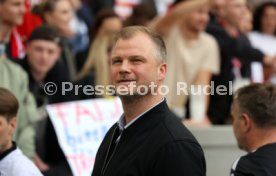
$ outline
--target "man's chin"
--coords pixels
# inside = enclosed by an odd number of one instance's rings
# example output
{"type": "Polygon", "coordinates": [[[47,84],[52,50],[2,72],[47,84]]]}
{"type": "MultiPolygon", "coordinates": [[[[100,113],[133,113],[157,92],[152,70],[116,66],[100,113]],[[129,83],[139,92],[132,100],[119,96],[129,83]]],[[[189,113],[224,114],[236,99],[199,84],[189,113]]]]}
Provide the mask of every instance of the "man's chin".
{"type": "Polygon", "coordinates": [[[115,85],[115,86],[117,90],[120,89],[118,90],[128,91],[126,90],[130,91],[133,90],[137,87],[136,82],[124,82],[120,83],[115,85]]]}
{"type": "Polygon", "coordinates": [[[145,94],[140,94],[137,92],[130,91],[128,92],[116,92],[116,95],[120,97],[134,97],[141,96],[145,96],[145,94]]]}
{"type": "Polygon", "coordinates": [[[136,96],[139,94],[132,92],[118,92],[117,90],[116,94],[117,96],[122,97],[127,97],[136,96]]]}

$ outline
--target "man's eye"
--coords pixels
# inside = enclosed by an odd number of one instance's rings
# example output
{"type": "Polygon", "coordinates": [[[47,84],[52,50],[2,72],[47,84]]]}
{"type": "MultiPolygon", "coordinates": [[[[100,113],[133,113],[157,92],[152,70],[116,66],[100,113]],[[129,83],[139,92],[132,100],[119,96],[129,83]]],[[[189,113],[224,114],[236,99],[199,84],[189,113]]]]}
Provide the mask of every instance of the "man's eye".
{"type": "Polygon", "coordinates": [[[112,64],[117,64],[121,63],[121,60],[114,60],[113,59],[112,64]]]}
{"type": "Polygon", "coordinates": [[[139,59],[134,59],[133,58],[132,63],[137,64],[139,64],[143,62],[143,60],[139,59]]]}

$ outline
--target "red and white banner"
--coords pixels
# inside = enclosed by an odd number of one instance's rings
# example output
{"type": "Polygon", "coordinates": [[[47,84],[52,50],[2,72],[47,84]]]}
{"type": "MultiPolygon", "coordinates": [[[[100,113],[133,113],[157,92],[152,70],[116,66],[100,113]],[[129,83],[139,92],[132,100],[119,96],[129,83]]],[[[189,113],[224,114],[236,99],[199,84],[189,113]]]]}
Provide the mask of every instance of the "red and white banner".
{"type": "Polygon", "coordinates": [[[121,102],[119,98],[114,98],[112,99],[98,99],[79,101],[64,103],[49,105],[47,106],[47,110],[56,132],[60,146],[66,156],[74,176],[90,176],[92,171],[96,155],[97,150],[107,131],[119,118],[123,111],[122,109],[121,102]]]}

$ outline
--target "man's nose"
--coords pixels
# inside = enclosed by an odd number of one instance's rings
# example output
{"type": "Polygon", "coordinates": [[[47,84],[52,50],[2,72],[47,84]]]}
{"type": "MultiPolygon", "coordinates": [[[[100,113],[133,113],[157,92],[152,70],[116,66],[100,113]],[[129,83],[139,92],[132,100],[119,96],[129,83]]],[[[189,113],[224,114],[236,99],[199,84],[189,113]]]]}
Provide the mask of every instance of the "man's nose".
{"type": "Polygon", "coordinates": [[[46,51],[42,51],[41,53],[41,57],[44,59],[48,59],[49,56],[47,52],[46,51]]]}
{"type": "Polygon", "coordinates": [[[120,68],[120,73],[129,73],[131,69],[130,70],[130,65],[128,61],[123,61],[120,68]]]}

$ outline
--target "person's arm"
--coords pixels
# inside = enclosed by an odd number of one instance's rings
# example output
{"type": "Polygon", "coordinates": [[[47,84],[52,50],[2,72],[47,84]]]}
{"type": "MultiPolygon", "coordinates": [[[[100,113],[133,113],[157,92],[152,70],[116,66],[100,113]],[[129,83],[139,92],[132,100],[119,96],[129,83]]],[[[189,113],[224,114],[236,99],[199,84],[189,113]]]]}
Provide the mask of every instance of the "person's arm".
{"type": "Polygon", "coordinates": [[[213,37],[209,36],[207,41],[207,37],[206,39],[206,48],[204,48],[205,51],[204,58],[202,58],[202,62],[199,71],[198,71],[196,76],[192,83],[194,85],[201,88],[201,95],[190,95],[191,105],[189,106],[192,107],[191,112],[191,121],[196,120],[198,123],[201,118],[201,122],[205,122],[201,125],[210,125],[210,122],[207,113],[209,105],[209,102],[211,90],[210,89],[211,85],[211,81],[213,74],[218,74],[220,69],[220,61],[218,45],[216,41],[213,37]],[[195,111],[201,111],[201,113],[196,112],[192,112],[192,110],[195,111]],[[201,117],[193,117],[193,115],[198,115],[201,117]],[[192,101],[196,99],[195,103],[192,103],[195,101],[192,101]],[[197,103],[201,103],[197,105],[196,103],[197,103]],[[191,106],[195,106],[195,108],[194,108],[191,106]]]}
{"type": "Polygon", "coordinates": [[[15,72],[19,75],[21,75],[19,79],[14,80],[14,83],[16,83],[17,91],[20,92],[19,95],[18,100],[19,98],[20,107],[18,112],[17,129],[15,135],[15,139],[19,148],[20,148],[25,155],[32,159],[34,159],[33,158],[35,154],[35,133],[34,126],[33,126],[37,119],[37,113],[36,104],[33,95],[30,93],[29,88],[29,81],[27,75],[23,70],[19,69],[15,72]]]}
{"type": "Polygon", "coordinates": [[[270,66],[268,67],[276,68],[276,57],[274,56],[275,57],[271,56],[264,56],[263,58],[263,62],[265,66],[270,66]]]}
{"type": "Polygon", "coordinates": [[[208,117],[207,112],[209,104],[210,92],[212,91],[208,88],[205,87],[210,87],[210,82],[212,75],[212,71],[202,70],[198,73],[196,80],[193,83],[193,85],[198,93],[196,94],[190,94],[189,97],[190,119],[187,119],[183,121],[184,125],[187,126],[203,127],[207,127],[211,125],[211,123],[208,117]],[[201,90],[197,90],[198,88],[201,90]]]}
{"type": "Polygon", "coordinates": [[[161,17],[157,17],[157,19],[156,19],[151,27],[152,27],[157,31],[163,36],[167,36],[171,29],[177,22],[183,18],[188,9],[187,8],[186,1],[184,4],[183,2],[178,4],[175,7],[165,15],[161,17]]]}
{"type": "MultiPolygon", "coordinates": [[[[196,85],[198,85],[202,87],[203,88],[209,86],[210,86],[211,79],[212,75],[213,75],[211,71],[207,70],[201,70],[198,74],[196,79],[194,83],[196,85]]],[[[204,95],[204,102],[205,108],[204,113],[205,111],[205,117],[207,117],[207,110],[209,105],[209,101],[210,95],[205,93],[209,93],[208,92],[203,92],[202,90],[202,92],[204,95]]],[[[203,90],[205,91],[205,89],[203,90]]],[[[209,89],[208,91],[210,91],[209,89]]]]}
{"type": "Polygon", "coordinates": [[[272,66],[276,65],[276,57],[274,56],[270,56],[266,55],[261,51],[258,49],[254,48],[246,37],[242,35],[239,39],[238,42],[240,42],[236,45],[237,47],[237,55],[240,56],[242,62],[246,62],[248,63],[254,61],[262,62],[265,66],[274,67],[272,66]]]}
{"type": "Polygon", "coordinates": [[[175,141],[168,144],[160,149],[161,150],[157,153],[157,157],[155,161],[153,162],[154,164],[152,171],[153,172],[148,175],[155,176],[185,176],[183,175],[192,176],[205,176],[206,174],[206,165],[204,155],[202,150],[200,146],[194,142],[190,141],[184,141],[178,140],[180,141],[175,141]]]}
{"type": "Polygon", "coordinates": [[[32,158],[34,158],[34,162],[37,167],[41,172],[45,172],[49,170],[50,168],[50,166],[42,160],[38,154],[34,154],[36,155],[32,158]]]}

